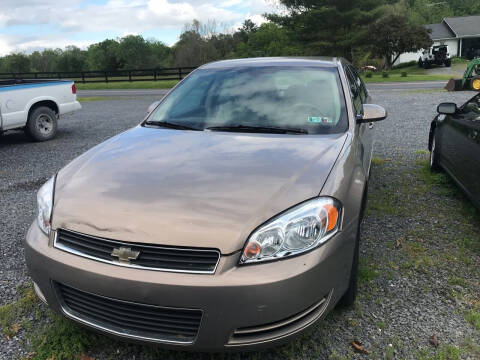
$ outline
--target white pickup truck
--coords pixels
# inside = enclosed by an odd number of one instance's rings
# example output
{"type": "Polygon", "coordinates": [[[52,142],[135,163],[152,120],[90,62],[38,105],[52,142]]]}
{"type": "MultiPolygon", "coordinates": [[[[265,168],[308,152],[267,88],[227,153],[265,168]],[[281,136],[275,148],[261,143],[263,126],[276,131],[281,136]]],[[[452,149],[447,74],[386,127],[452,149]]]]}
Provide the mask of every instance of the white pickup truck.
{"type": "Polygon", "coordinates": [[[81,109],[81,104],[77,101],[76,92],[76,88],[73,81],[52,80],[6,80],[0,82],[0,134],[8,130],[19,129],[24,129],[31,138],[36,141],[44,141],[52,139],[56,135],[57,129],[57,122],[60,116],[81,109]]]}

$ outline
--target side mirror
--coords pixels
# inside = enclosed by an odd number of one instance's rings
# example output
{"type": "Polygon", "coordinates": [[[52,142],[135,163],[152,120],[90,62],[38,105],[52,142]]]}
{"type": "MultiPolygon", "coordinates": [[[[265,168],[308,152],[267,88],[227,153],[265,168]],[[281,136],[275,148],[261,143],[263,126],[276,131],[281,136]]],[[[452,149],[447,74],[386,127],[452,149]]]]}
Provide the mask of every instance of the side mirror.
{"type": "Polygon", "coordinates": [[[452,115],[458,112],[458,109],[456,104],[454,103],[442,103],[438,106],[437,111],[439,114],[452,115]]]}
{"type": "Polygon", "coordinates": [[[157,101],[153,103],[148,107],[147,114],[149,114],[159,105],[160,101],[157,101]]]}
{"type": "Polygon", "coordinates": [[[372,122],[381,121],[387,118],[387,111],[382,107],[378,105],[372,104],[364,104],[363,107],[363,115],[359,115],[357,119],[357,123],[368,123],[372,122]]]}

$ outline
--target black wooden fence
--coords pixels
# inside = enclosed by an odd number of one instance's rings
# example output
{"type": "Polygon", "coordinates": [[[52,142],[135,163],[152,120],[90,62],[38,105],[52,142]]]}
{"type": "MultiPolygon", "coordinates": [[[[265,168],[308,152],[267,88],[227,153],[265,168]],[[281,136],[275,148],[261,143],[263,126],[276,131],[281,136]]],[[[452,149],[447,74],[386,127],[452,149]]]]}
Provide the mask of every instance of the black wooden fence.
{"type": "Polygon", "coordinates": [[[152,69],[130,70],[108,71],[91,71],[69,72],[37,72],[15,73],[0,73],[0,80],[11,79],[66,79],[81,83],[95,83],[150,81],[181,80],[196,68],[194,67],[182,67],[180,68],[168,68],[152,69]]]}

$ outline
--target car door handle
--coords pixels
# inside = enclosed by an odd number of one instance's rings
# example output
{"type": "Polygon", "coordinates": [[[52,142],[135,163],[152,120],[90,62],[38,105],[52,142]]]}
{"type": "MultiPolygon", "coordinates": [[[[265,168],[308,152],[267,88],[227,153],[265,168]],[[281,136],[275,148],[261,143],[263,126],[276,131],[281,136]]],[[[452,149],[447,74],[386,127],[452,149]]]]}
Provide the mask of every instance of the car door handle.
{"type": "Polygon", "coordinates": [[[471,132],[470,132],[468,136],[470,139],[475,140],[478,136],[478,131],[473,131],[471,132]]]}
{"type": "Polygon", "coordinates": [[[370,128],[368,129],[373,129],[374,127],[374,123],[372,122],[370,122],[368,126],[370,128]]]}

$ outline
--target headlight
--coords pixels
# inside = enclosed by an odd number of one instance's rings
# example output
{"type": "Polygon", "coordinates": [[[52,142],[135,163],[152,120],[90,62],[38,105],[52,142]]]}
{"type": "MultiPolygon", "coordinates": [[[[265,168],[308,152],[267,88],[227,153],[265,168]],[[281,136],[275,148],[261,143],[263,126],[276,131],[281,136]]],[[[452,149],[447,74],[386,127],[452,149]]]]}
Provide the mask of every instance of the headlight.
{"type": "Polygon", "coordinates": [[[55,177],[52,177],[41,187],[37,194],[37,198],[38,216],[37,218],[38,224],[41,229],[46,235],[50,235],[51,223],[51,219],[53,203],[53,198],[55,181],[55,177]]]}
{"type": "Polygon", "coordinates": [[[240,262],[241,264],[268,261],[295,255],[308,251],[328,241],[338,230],[341,217],[341,204],[335,199],[328,197],[320,197],[301,204],[274,218],[263,225],[251,234],[244,248],[240,262]]]}

